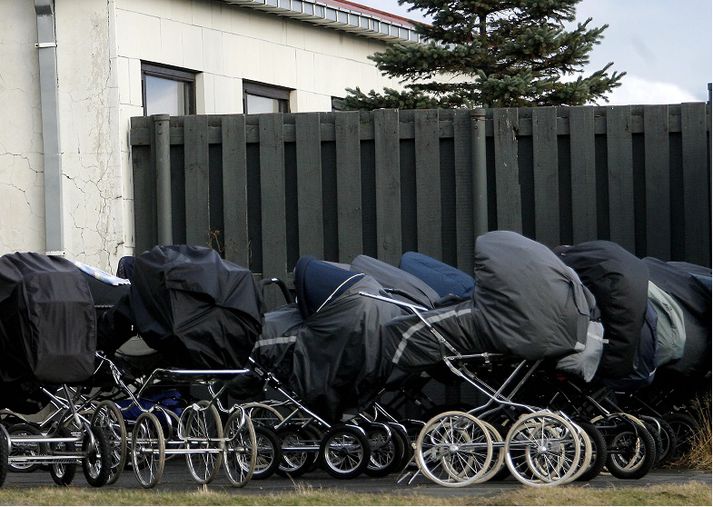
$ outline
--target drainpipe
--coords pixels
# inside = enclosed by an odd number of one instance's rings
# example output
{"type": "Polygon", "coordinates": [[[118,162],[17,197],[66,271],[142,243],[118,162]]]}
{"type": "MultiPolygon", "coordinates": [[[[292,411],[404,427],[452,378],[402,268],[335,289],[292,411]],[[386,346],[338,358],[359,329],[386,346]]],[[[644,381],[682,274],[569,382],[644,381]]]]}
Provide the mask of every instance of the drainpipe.
{"type": "Polygon", "coordinates": [[[173,245],[172,232],[172,212],[170,151],[170,116],[166,114],[151,115],[154,127],[154,136],[156,179],[156,192],[158,245],[173,245]]]}
{"type": "Polygon", "coordinates": [[[48,254],[64,255],[62,188],[62,172],[59,137],[58,90],[57,79],[55,21],[54,0],[35,0],[35,5],[37,28],[37,41],[40,85],[44,168],[45,235],[45,249],[48,254]]]}

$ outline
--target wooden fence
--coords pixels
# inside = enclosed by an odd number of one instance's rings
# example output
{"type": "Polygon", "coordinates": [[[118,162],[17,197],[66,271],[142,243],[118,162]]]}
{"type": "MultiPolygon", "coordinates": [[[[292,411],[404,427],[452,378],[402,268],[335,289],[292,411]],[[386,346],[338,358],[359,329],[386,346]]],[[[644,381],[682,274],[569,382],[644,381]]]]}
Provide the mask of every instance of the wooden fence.
{"type": "Polygon", "coordinates": [[[711,109],[703,103],[664,106],[562,107],[478,110],[441,110],[196,116],[131,118],[131,141],[134,183],[135,243],[138,252],[157,244],[162,214],[170,213],[166,242],[212,245],[227,257],[264,275],[286,277],[300,255],[309,254],[329,260],[347,262],[361,252],[397,265],[403,251],[418,250],[472,273],[474,237],[488,229],[511,229],[551,246],[600,238],[614,240],[639,256],[649,255],[710,265],[710,153],[711,109]],[[161,169],[170,179],[170,191],[160,187],[161,169]]]}

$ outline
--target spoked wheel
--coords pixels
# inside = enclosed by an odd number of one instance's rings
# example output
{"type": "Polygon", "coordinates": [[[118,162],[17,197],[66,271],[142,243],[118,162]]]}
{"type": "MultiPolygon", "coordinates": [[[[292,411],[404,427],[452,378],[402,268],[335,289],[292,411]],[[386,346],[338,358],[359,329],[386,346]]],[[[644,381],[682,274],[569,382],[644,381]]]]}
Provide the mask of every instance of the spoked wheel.
{"type": "MultiPolygon", "coordinates": [[[[38,443],[26,443],[17,441],[13,443],[10,453],[11,456],[34,456],[46,453],[46,445],[38,443]]],[[[25,423],[20,423],[10,426],[7,430],[11,437],[33,437],[40,436],[41,432],[32,425],[25,423]]],[[[8,471],[13,472],[28,473],[37,470],[40,466],[36,463],[29,462],[25,463],[8,463],[8,471]]]]}
{"type": "Polygon", "coordinates": [[[252,478],[256,464],[257,454],[256,435],[253,424],[250,419],[242,409],[238,409],[230,415],[226,422],[224,432],[225,437],[224,458],[224,464],[227,476],[232,485],[236,487],[243,487],[252,478]]]}
{"type": "Polygon", "coordinates": [[[7,475],[8,469],[9,447],[9,436],[6,430],[2,427],[0,427],[0,488],[4,485],[7,475]]]}
{"type": "Polygon", "coordinates": [[[662,443],[662,453],[657,457],[657,461],[656,465],[662,465],[670,461],[677,445],[676,434],[673,428],[665,419],[656,417],[655,419],[659,426],[662,443]]]}
{"type": "Polygon", "coordinates": [[[281,458],[280,444],[278,436],[269,428],[257,425],[254,426],[256,441],[256,461],[252,479],[258,479],[258,480],[267,478],[274,474],[280,464],[281,458]]]}
{"type": "Polygon", "coordinates": [[[221,465],[224,451],[223,428],[219,413],[214,405],[209,405],[206,401],[186,407],[181,417],[181,423],[179,427],[179,440],[185,440],[186,451],[190,451],[186,455],[186,460],[189,471],[196,482],[203,484],[211,483],[221,465]]]}
{"type": "Polygon", "coordinates": [[[110,474],[106,483],[107,485],[115,483],[124,469],[127,458],[127,434],[125,422],[121,412],[114,402],[108,401],[102,401],[96,408],[92,417],[91,422],[92,427],[98,427],[102,429],[108,441],[110,447],[111,465],[110,474]]]}
{"type": "Polygon", "coordinates": [[[681,458],[691,449],[694,438],[698,430],[698,423],[694,418],[682,413],[672,413],[664,416],[664,420],[670,425],[675,436],[675,444],[669,460],[675,461],[681,458]]]}
{"type": "Polygon", "coordinates": [[[277,435],[281,442],[281,447],[280,451],[282,458],[277,471],[278,474],[295,478],[300,476],[307,472],[316,461],[318,452],[317,441],[311,431],[306,428],[298,427],[288,427],[278,431],[277,435]],[[308,449],[304,449],[315,447],[315,450],[308,449]]]}
{"type": "Polygon", "coordinates": [[[402,462],[405,450],[403,441],[397,434],[397,430],[385,424],[374,423],[366,425],[367,438],[369,442],[370,454],[370,458],[367,466],[364,472],[368,475],[374,477],[383,477],[395,471],[402,462]]]}
{"type": "Polygon", "coordinates": [[[82,445],[82,449],[84,456],[82,460],[82,466],[85,477],[89,485],[96,487],[104,486],[110,478],[112,462],[112,451],[108,440],[102,428],[92,426],[91,430],[86,431],[82,445]]]}
{"type": "Polygon", "coordinates": [[[577,423],[587,434],[590,440],[592,449],[592,456],[588,464],[584,466],[582,472],[575,480],[580,481],[588,481],[596,477],[601,471],[606,463],[607,455],[607,444],[605,438],[594,424],[582,422],[577,423]]]}
{"type": "Polygon", "coordinates": [[[284,420],[284,418],[280,412],[275,408],[267,404],[255,402],[242,405],[243,408],[247,411],[254,426],[262,426],[274,430],[275,426],[284,420]]]}
{"type": "Polygon", "coordinates": [[[492,442],[493,451],[493,455],[489,469],[478,479],[473,483],[482,483],[486,482],[501,472],[501,470],[506,469],[505,462],[505,451],[504,440],[497,428],[488,422],[481,420],[480,421],[486,428],[490,434],[492,442]]]}
{"type": "MultiPolygon", "coordinates": [[[[68,486],[73,480],[76,473],[77,464],[75,460],[67,460],[64,462],[56,462],[50,466],[50,475],[55,483],[60,486],[68,486]]],[[[51,454],[75,451],[77,446],[73,443],[67,442],[56,442],[50,444],[51,454]]],[[[67,428],[60,427],[55,435],[62,438],[71,438],[73,435],[67,428]]]]}
{"type": "Polygon", "coordinates": [[[644,477],[652,468],[656,459],[656,444],[654,439],[641,421],[634,417],[626,414],[617,415],[620,420],[617,431],[613,432],[608,442],[608,455],[606,463],[607,469],[613,476],[622,479],[638,479],[644,477]]]}
{"type": "Polygon", "coordinates": [[[566,482],[568,483],[579,479],[579,478],[589,467],[593,458],[593,447],[592,442],[587,432],[578,424],[572,421],[569,421],[574,427],[580,439],[580,459],[574,472],[566,482]]]}
{"type": "Polygon", "coordinates": [[[505,445],[507,466],[513,476],[520,482],[526,485],[535,487],[550,486],[566,483],[576,471],[580,463],[581,443],[577,430],[571,423],[559,415],[547,411],[522,416],[508,432],[505,445]]]}
{"type": "Polygon", "coordinates": [[[165,441],[160,423],[154,414],[146,412],[140,415],[136,422],[132,432],[132,446],[131,450],[133,470],[138,481],[145,488],[152,488],[162,479],[165,463],[165,441]]]}
{"type": "Polygon", "coordinates": [[[490,470],[493,453],[492,433],[482,421],[465,412],[451,411],[435,416],[427,422],[417,437],[415,449],[416,462],[424,475],[437,484],[448,487],[462,487],[475,483],[490,470]]]}
{"type": "Polygon", "coordinates": [[[365,435],[357,428],[340,424],[333,427],[322,437],[319,454],[321,464],[329,474],[338,479],[346,479],[355,477],[362,473],[369,463],[370,455],[369,442],[365,435]]]}

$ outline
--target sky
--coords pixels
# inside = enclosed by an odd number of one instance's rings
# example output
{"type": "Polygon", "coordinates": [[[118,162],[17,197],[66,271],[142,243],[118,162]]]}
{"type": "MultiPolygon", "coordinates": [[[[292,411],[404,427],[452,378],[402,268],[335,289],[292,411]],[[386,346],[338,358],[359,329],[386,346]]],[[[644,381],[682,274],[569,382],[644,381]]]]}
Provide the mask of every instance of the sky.
{"type": "MultiPolygon", "coordinates": [[[[609,62],[614,62],[612,69],[627,72],[622,81],[622,85],[609,94],[609,104],[635,104],[676,103],[708,100],[707,83],[712,81],[711,26],[711,0],[582,0],[577,9],[577,21],[583,21],[589,17],[593,17],[592,26],[609,25],[602,41],[590,54],[590,64],[584,68],[585,73],[600,69],[609,62]]],[[[409,5],[399,6],[397,0],[354,0],[359,3],[402,15],[417,20],[425,20],[421,14],[407,11],[409,5]]]]}

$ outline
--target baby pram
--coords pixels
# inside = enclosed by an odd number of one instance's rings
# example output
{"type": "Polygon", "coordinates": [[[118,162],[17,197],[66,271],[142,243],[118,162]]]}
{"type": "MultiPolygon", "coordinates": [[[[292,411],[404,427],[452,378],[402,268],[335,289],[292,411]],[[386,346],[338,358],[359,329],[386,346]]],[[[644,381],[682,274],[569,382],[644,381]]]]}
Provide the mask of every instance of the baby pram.
{"type": "Polygon", "coordinates": [[[72,263],[61,258],[31,253],[5,254],[0,260],[0,378],[3,384],[1,405],[15,413],[9,419],[23,419],[25,431],[11,434],[0,425],[0,482],[4,481],[9,463],[26,470],[35,465],[49,466],[51,475],[56,484],[67,485],[73,480],[77,464],[81,463],[87,482],[93,486],[102,486],[107,482],[110,472],[110,448],[105,434],[91,424],[77,409],[79,394],[74,387],[85,382],[93,375],[97,333],[96,317],[93,300],[86,279],[72,263]],[[45,426],[32,425],[19,414],[35,411],[48,403],[54,404],[56,410],[45,426]]]}

